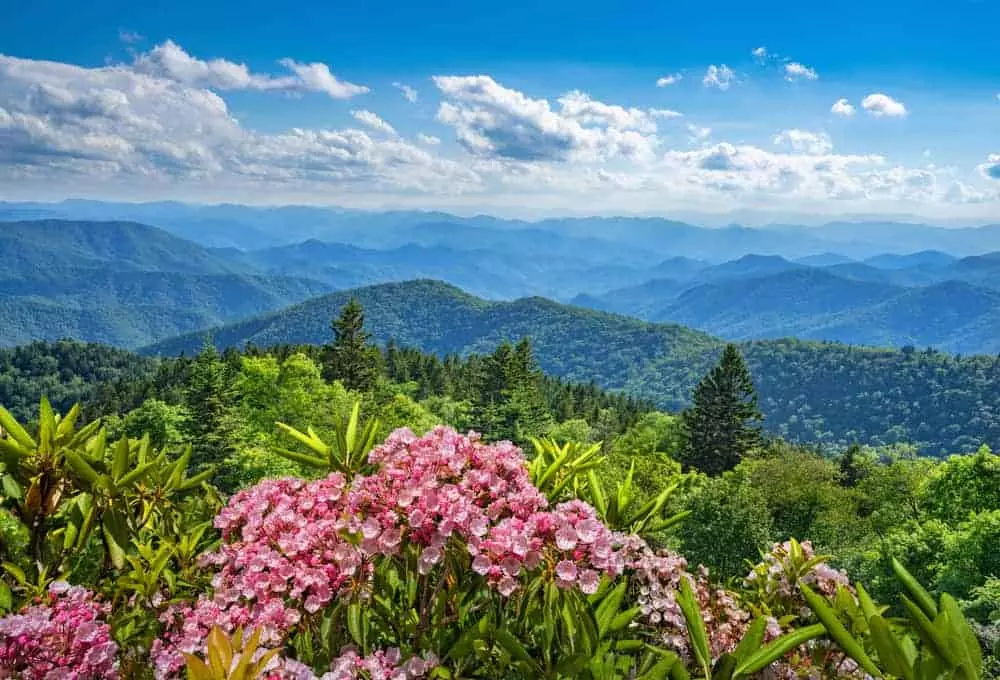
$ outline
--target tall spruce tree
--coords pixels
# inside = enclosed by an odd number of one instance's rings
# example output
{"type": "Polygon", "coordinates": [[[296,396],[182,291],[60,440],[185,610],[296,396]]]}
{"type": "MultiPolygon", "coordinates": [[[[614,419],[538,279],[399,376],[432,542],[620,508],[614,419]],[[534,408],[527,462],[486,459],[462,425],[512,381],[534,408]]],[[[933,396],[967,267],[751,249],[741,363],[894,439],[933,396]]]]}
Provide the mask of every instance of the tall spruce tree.
{"type": "Polygon", "coordinates": [[[342,308],[340,316],[330,323],[334,338],[333,344],[325,346],[323,354],[323,377],[328,381],[339,380],[350,390],[367,391],[374,386],[380,371],[381,354],[375,346],[370,343],[370,334],[364,330],[364,310],[359,301],[354,297],[342,308]]]}
{"type": "Polygon", "coordinates": [[[233,430],[230,416],[232,391],[227,366],[212,344],[206,341],[201,350],[190,366],[185,393],[185,404],[191,416],[186,427],[192,446],[192,466],[196,469],[222,464],[232,452],[233,430]]]}
{"type": "Polygon", "coordinates": [[[711,475],[717,475],[736,466],[743,457],[760,443],[760,423],[762,416],[758,409],[756,392],[750,374],[743,357],[736,345],[728,344],[719,362],[696,386],[693,397],[693,406],[683,414],[688,440],[683,456],[683,462],[689,466],[711,475]]]}

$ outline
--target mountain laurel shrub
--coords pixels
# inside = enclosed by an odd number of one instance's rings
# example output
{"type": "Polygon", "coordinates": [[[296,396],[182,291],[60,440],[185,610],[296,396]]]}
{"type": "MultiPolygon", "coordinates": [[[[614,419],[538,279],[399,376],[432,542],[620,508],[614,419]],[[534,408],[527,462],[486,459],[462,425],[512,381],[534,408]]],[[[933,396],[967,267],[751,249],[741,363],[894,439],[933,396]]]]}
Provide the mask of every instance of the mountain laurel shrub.
{"type": "Polygon", "coordinates": [[[148,438],[111,440],[98,422],[77,428],[78,408],[60,417],[43,400],[34,434],[0,408],[0,544],[4,571],[0,599],[0,677],[97,679],[136,678],[216,680],[285,679],[518,679],[653,680],[826,677],[975,678],[982,675],[975,638],[947,595],[936,603],[899,567],[908,618],[894,621],[804,542],[776,543],[746,575],[723,586],[675,552],[654,549],[649,539],[693,518],[667,509],[676,480],[641,502],[634,494],[634,468],[612,486],[601,475],[599,446],[536,439],[531,461],[511,442],[492,443],[439,426],[421,437],[401,428],[377,444],[374,423],[361,420],[357,408],[338,425],[331,445],[310,430],[282,429],[305,450],[275,451],[322,475],[315,479],[268,479],[238,491],[223,502],[209,482],[212,469],[189,476],[190,447],[177,455],[153,448],[148,438]]]}

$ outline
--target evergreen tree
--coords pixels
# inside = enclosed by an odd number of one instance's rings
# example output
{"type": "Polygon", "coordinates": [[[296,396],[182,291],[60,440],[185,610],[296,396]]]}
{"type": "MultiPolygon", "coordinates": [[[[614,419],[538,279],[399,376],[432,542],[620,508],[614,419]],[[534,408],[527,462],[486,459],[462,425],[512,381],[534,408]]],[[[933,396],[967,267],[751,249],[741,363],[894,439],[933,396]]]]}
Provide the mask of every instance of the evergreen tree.
{"type": "Polygon", "coordinates": [[[185,404],[191,416],[186,423],[193,450],[191,465],[196,469],[221,463],[232,453],[232,423],[229,417],[231,393],[227,366],[211,343],[207,342],[190,366],[185,393],[185,404]]]}
{"type": "Polygon", "coordinates": [[[843,453],[839,460],[839,466],[841,477],[841,483],[847,487],[855,487],[863,477],[864,473],[861,464],[862,451],[860,445],[854,443],[843,453]]]}
{"type": "Polygon", "coordinates": [[[699,382],[694,391],[692,407],[684,413],[684,422],[689,436],[683,459],[688,466],[713,475],[732,469],[750,451],[760,443],[760,424],[762,416],[758,409],[756,392],[749,371],[736,345],[728,344],[715,368],[699,382]]]}
{"type": "Polygon", "coordinates": [[[341,310],[341,315],[330,324],[335,338],[332,345],[324,347],[323,376],[327,381],[340,380],[349,390],[366,391],[373,387],[379,374],[381,355],[376,347],[369,342],[371,335],[364,330],[364,313],[362,305],[356,298],[352,298],[341,310]]]}

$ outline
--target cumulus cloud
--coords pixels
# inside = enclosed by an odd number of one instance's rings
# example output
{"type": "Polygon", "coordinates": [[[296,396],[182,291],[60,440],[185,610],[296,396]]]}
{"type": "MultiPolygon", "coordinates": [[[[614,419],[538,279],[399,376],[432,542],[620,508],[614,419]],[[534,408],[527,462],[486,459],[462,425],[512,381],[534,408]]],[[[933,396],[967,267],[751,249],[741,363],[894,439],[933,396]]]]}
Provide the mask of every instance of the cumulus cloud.
{"type": "Polygon", "coordinates": [[[800,80],[808,80],[813,81],[819,78],[818,73],[813,69],[798,62],[790,62],[784,65],[785,76],[785,80],[792,82],[800,80]]]}
{"type": "Polygon", "coordinates": [[[393,86],[400,90],[403,97],[410,103],[415,103],[418,99],[418,93],[416,89],[406,84],[394,81],[393,86]]]}
{"type": "Polygon", "coordinates": [[[683,79],[683,75],[679,73],[676,73],[658,78],[655,85],[660,88],[667,87],[678,83],[683,79]]]}
{"type": "Polygon", "coordinates": [[[816,133],[799,129],[786,129],[775,135],[773,141],[775,145],[785,146],[795,151],[810,154],[828,154],[834,149],[830,136],[825,133],[816,133]]]}
{"type": "Polygon", "coordinates": [[[887,95],[880,93],[873,93],[865,97],[861,103],[862,108],[875,117],[903,117],[907,115],[907,110],[902,102],[898,101],[887,95]]]}
{"type": "Polygon", "coordinates": [[[351,110],[352,117],[359,122],[375,130],[386,133],[390,135],[396,135],[395,129],[383,119],[373,112],[366,110],[351,110]]]}
{"type": "Polygon", "coordinates": [[[0,56],[0,176],[64,178],[81,175],[89,180],[112,179],[145,182],[218,180],[273,185],[310,183],[348,185],[360,182],[372,187],[452,191],[479,185],[480,178],[471,170],[455,162],[436,158],[420,148],[396,139],[379,141],[360,130],[291,130],[278,134],[263,134],[244,128],[231,114],[225,101],[211,90],[190,85],[182,80],[122,65],[94,68],[0,56]]]}
{"type": "Polygon", "coordinates": [[[710,127],[699,126],[690,123],[686,126],[689,136],[689,142],[693,144],[704,142],[706,140],[711,136],[712,130],[710,127]]]}
{"type": "Polygon", "coordinates": [[[1000,154],[991,154],[987,156],[987,162],[979,166],[979,170],[983,176],[989,179],[1000,181],[1000,154]]]}
{"type": "Polygon", "coordinates": [[[689,143],[671,150],[656,130],[678,116],[676,112],[598,100],[576,89],[553,99],[539,98],[501,85],[488,76],[441,76],[433,80],[443,98],[437,114],[460,144],[444,146],[437,137],[422,133],[410,140],[401,138],[377,114],[357,107],[352,113],[360,125],[344,129],[291,127],[279,132],[253,130],[236,119],[223,96],[234,90],[314,91],[309,70],[278,76],[261,74],[225,60],[169,59],[152,58],[94,68],[0,56],[0,183],[9,194],[24,187],[98,196],[112,186],[125,195],[188,198],[210,190],[214,199],[305,200],[374,206],[473,207],[512,205],[589,210],[666,212],[677,207],[829,206],[831,200],[854,209],[882,205],[891,210],[906,204],[937,205],[997,201],[996,180],[1000,178],[1000,155],[992,154],[961,178],[952,169],[903,167],[877,155],[836,153],[826,133],[792,128],[777,132],[764,148],[717,139],[725,131],[683,122],[689,143]],[[295,78],[296,87],[269,83],[275,78],[295,78]]]}
{"type": "Polygon", "coordinates": [[[752,56],[757,60],[762,62],[767,60],[769,56],[769,53],[766,47],[761,46],[756,48],[751,51],[752,56]]]}
{"type": "Polygon", "coordinates": [[[367,87],[339,80],[324,63],[300,63],[286,57],[277,62],[290,73],[278,76],[267,74],[254,73],[244,64],[221,59],[203,60],[192,56],[172,40],[168,40],[136,58],[134,69],[139,72],[196,87],[225,91],[236,90],[280,91],[293,93],[314,92],[324,93],[335,99],[346,99],[369,91],[367,87]]]}
{"type": "Polygon", "coordinates": [[[726,92],[732,85],[738,82],[736,74],[731,68],[724,64],[718,66],[713,64],[709,66],[702,81],[703,85],[707,87],[713,87],[726,92]]]}
{"type": "Polygon", "coordinates": [[[853,117],[856,111],[855,107],[845,98],[841,98],[832,105],[830,111],[834,114],[843,117],[853,117]]]}
{"type": "Polygon", "coordinates": [[[647,111],[600,102],[579,91],[571,91],[558,99],[559,109],[555,111],[547,100],[531,98],[518,91],[504,87],[487,75],[472,76],[434,76],[433,81],[448,101],[440,103],[437,119],[454,128],[459,143],[473,155],[524,161],[593,161],[618,157],[637,160],[650,158],[657,143],[655,122],[647,111]]]}

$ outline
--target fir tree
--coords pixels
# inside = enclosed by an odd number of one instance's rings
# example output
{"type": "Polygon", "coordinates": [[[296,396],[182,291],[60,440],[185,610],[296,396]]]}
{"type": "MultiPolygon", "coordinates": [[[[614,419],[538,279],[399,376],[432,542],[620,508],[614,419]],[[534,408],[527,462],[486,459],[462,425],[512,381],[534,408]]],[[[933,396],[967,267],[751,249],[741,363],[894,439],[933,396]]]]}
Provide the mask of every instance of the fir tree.
{"type": "Polygon", "coordinates": [[[864,476],[864,471],[862,467],[862,450],[859,444],[854,443],[843,453],[839,460],[839,467],[841,475],[841,483],[847,487],[854,487],[864,476]]]}
{"type": "Polygon", "coordinates": [[[206,342],[201,351],[190,365],[184,397],[186,407],[191,416],[186,425],[193,449],[191,465],[195,469],[221,464],[232,452],[232,424],[230,418],[230,382],[226,364],[210,342],[206,342]]]}
{"type": "Polygon", "coordinates": [[[683,459],[688,466],[713,475],[732,469],[743,457],[760,443],[760,421],[762,416],[758,409],[756,392],[749,371],[739,350],[734,344],[728,344],[717,366],[699,382],[694,391],[692,407],[684,413],[684,422],[689,436],[683,459]]]}
{"type": "Polygon", "coordinates": [[[362,305],[356,298],[352,298],[341,310],[340,316],[331,323],[334,339],[333,343],[324,348],[323,367],[323,377],[329,381],[339,380],[348,389],[359,391],[367,391],[373,388],[379,374],[381,355],[376,347],[369,342],[371,335],[364,330],[364,313],[362,305]]]}

